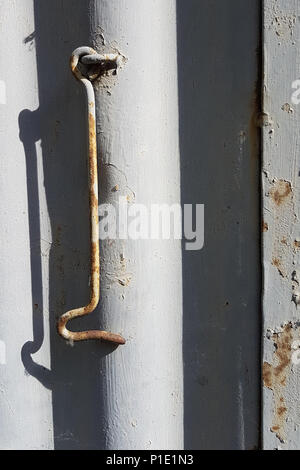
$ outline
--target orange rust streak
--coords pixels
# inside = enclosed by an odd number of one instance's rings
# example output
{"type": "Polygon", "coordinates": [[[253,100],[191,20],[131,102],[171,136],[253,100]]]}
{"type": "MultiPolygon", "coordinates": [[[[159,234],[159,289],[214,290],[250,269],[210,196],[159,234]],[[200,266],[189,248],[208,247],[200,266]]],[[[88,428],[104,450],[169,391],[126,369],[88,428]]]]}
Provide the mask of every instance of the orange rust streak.
{"type": "Polygon", "coordinates": [[[293,329],[291,324],[287,324],[282,333],[274,334],[272,338],[276,349],[274,355],[275,365],[272,365],[266,362],[263,365],[262,375],[264,386],[273,391],[274,399],[274,413],[273,424],[271,428],[272,432],[276,433],[278,439],[283,443],[285,439],[285,429],[286,417],[288,410],[285,404],[284,396],[284,388],[286,385],[288,374],[291,369],[291,362],[293,334],[293,329]]]}
{"type": "Polygon", "coordinates": [[[92,242],[91,247],[91,273],[96,272],[100,273],[99,272],[99,247],[98,243],[94,242],[92,242]]]}
{"type": "Polygon", "coordinates": [[[279,180],[276,184],[275,188],[272,189],[271,193],[270,193],[273,200],[277,206],[279,206],[283,204],[288,197],[292,192],[292,190],[291,183],[283,180],[279,180]]]}
{"type": "Polygon", "coordinates": [[[263,221],[262,226],[262,231],[264,232],[268,232],[269,228],[269,227],[267,223],[263,221]]]}
{"type": "Polygon", "coordinates": [[[122,345],[126,344],[125,340],[122,336],[109,332],[97,330],[89,330],[91,331],[86,331],[73,333],[74,336],[73,341],[95,340],[100,340],[122,345]]]}
{"type": "Polygon", "coordinates": [[[263,370],[262,374],[263,380],[265,387],[266,387],[272,390],[272,367],[269,363],[265,362],[263,365],[263,370]]]}

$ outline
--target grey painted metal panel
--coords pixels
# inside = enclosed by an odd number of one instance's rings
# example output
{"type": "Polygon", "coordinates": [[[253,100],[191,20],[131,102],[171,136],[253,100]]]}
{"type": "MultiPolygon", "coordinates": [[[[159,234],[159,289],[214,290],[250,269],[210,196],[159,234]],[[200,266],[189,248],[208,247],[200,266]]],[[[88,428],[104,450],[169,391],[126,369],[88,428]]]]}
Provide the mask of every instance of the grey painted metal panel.
{"type": "Polygon", "coordinates": [[[87,133],[84,92],[69,71],[69,56],[77,46],[93,45],[101,52],[104,34],[107,48],[119,48],[129,60],[110,90],[98,86],[97,101],[99,152],[102,164],[100,185],[102,202],[107,202],[116,183],[129,199],[138,202],[180,202],[176,41],[176,4],[174,0],[110,1],[73,2],[69,1],[36,2],[29,2],[20,10],[18,18],[22,28],[13,35],[17,2],[2,2],[3,8],[8,11],[7,36],[13,44],[17,43],[15,62],[4,63],[2,70],[7,70],[7,84],[15,74],[16,99],[11,102],[11,140],[4,144],[11,150],[1,159],[6,180],[17,171],[18,191],[22,188],[23,199],[14,215],[16,181],[7,181],[1,204],[13,226],[1,224],[2,239],[5,249],[2,270],[1,308],[10,307],[1,318],[8,343],[12,330],[16,335],[12,348],[16,357],[5,370],[10,376],[3,376],[3,389],[11,401],[1,403],[5,425],[0,438],[2,447],[90,449],[97,448],[183,448],[182,388],[182,343],[181,242],[142,241],[102,243],[102,301],[96,314],[73,325],[77,329],[102,327],[123,333],[127,340],[127,345],[117,350],[97,342],[79,343],[72,347],[57,335],[56,322],[59,315],[71,308],[85,303],[89,295],[89,231],[86,150],[87,133]],[[25,251],[28,265],[20,268],[20,285],[25,294],[12,292],[15,266],[25,251]],[[15,238],[21,248],[10,254],[6,244],[15,238]],[[21,233],[14,220],[20,213],[27,224],[21,233]],[[15,416],[8,420],[7,414],[18,412],[20,407],[23,425],[15,416]],[[28,70],[24,69],[25,53],[30,54],[28,70]],[[27,402],[25,407],[21,398],[24,389],[27,402]],[[14,325],[22,312],[22,324],[14,325]],[[123,275],[129,284],[120,282],[123,275]],[[17,304],[8,305],[12,297],[17,304]],[[21,160],[17,160],[15,145],[21,160]],[[23,92],[26,99],[19,99],[23,92]],[[25,10],[30,7],[31,15],[25,10]]]}
{"type": "Polygon", "coordinates": [[[37,120],[34,130],[28,126],[21,116],[27,115],[24,109],[28,108],[33,110],[38,107],[36,61],[34,42],[31,38],[34,31],[34,13],[32,0],[21,1],[0,1],[1,33],[0,76],[3,85],[2,89],[0,109],[1,134],[0,157],[1,162],[0,207],[0,276],[1,280],[0,293],[0,339],[6,347],[6,358],[1,353],[0,378],[0,448],[5,449],[47,449],[53,447],[51,392],[25,370],[25,361],[29,372],[33,361],[49,369],[50,363],[49,338],[48,269],[48,260],[47,255],[51,242],[45,193],[43,185],[43,172],[37,120]],[[43,226],[39,226],[38,219],[40,211],[44,211],[43,226]],[[9,49],[14,51],[9,60],[7,56],[9,49]],[[19,118],[23,125],[19,128],[19,118]],[[33,334],[36,340],[32,344],[33,334]]]}
{"type": "Polygon", "coordinates": [[[122,448],[178,448],[182,446],[181,308],[184,308],[184,420],[186,448],[252,448],[258,445],[259,407],[259,210],[257,133],[252,120],[256,113],[255,84],[258,74],[256,51],[259,41],[259,1],[177,1],[177,43],[175,23],[175,0],[134,0],[126,1],[92,1],[54,0],[50,2],[1,0],[5,28],[0,35],[4,52],[8,41],[14,45],[15,60],[9,60],[1,51],[1,72],[7,87],[7,104],[0,108],[6,140],[1,140],[1,262],[0,271],[1,333],[7,349],[7,365],[1,365],[0,416],[0,446],[7,448],[50,448],[65,449],[122,448]],[[102,201],[113,198],[110,188],[117,184],[136,202],[172,202],[179,200],[178,113],[176,46],[178,54],[181,173],[181,195],[183,202],[206,204],[206,248],[200,253],[183,253],[183,303],[181,299],[181,256],[179,243],[151,243],[103,244],[102,290],[103,300],[96,316],[78,321],[77,327],[99,328],[99,318],[103,327],[122,332],[129,339],[127,348],[117,350],[92,342],[70,346],[56,334],[56,320],[60,314],[88,298],[89,254],[88,205],[86,150],[85,96],[69,71],[68,57],[75,47],[89,44],[102,51],[104,41],[106,48],[117,47],[129,60],[110,90],[99,87],[97,93],[99,122],[98,135],[102,164],[102,201]],[[111,282],[110,273],[132,276],[128,287],[111,282]],[[121,250],[128,262],[125,270],[119,263],[121,250]],[[155,340],[152,335],[152,329],[158,332],[155,340]]]}
{"type": "Polygon", "coordinates": [[[298,361],[299,319],[299,236],[300,232],[299,215],[299,144],[300,110],[297,104],[297,89],[292,89],[292,84],[300,75],[299,45],[300,35],[300,2],[296,0],[264,0],[264,96],[263,173],[264,257],[264,355],[263,374],[264,382],[263,405],[263,437],[265,449],[300,449],[300,431],[299,396],[300,378],[298,361]]]}
{"type": "Polygon", "coordinates": [[[0,441],[2,448],[72,448],[85,449],[101,447],[99,424],[101,413],[101,401],[99,397],[99,362],[106,352],[93,342],[73,349],[56,334],[56,319],[67,308],[80,303],[88,297],[89,256],[88,205],[86,158],[86,127],[84,94],[71,74],[68,61],[71,52],[79,45],[89,43],[90,16],[87,2],[60,1],[46,2],[33,1],[1,1],[2,31],[1,74],[7,85],[7,105],[1,108],[1,124],[3,131],[1,142],[2,187],[1,210],[1,334],[7,348],[7,366],[1,366],[1,389],[3,393],[0,410],[2,423],[0,441]],[[14,56],[7,60],[7,41],[14,46],[14,56]]]}
{"type": "MultiPolygon", "coordinates": [[[[45,189],[45,200],[40,207],[40,216],[33,226],[43,226],[45,214],[47,210],[51,231],[47,255],[49,259],[47,286],[48,290],[50,342],[43,338],[40,318],[33,314],[35,346],[39,348],[45,342],[51,353],[51,364],[47,370],[37,366],[27,353],[24,357],[24,364],[28,372],[52,392],[52,421],[51,426],[55,449],[91,449],[101,447],[99,422],[102,411],[99,396],[99,361],[106,352],[96,343],[85,343],[73,348],[57,335],[56,326],[58,316],[68,309],[81,304],[89,297],[89,227],[86,149],[87,145],[85,94],[70,72],[69,61],[70,54],[77,46],[88,44],[90,40],[90,25],[89,2],[65,1],[51,1],[51,9],[48,3],[36,0],[34,4],[35,24],[35,41],[37,65],[39,108],[23,113],[19,125],[24,128],[26,157],[29,164],[35,157],[32,149],[35,141],[41,139],[41,151],[40,164],[43,169],[43,178],[38,177],[45,189]]],[[[30,191],[30,208],[37,208],[37,195],[30,191]]],[[[97,316],[90,320],[88,327],[97,327],[99,320],[97,316]]],[[[32,268],[38,279],[39,273],[39,259],[32,268]]],[[[78,328],[82,330],[82,322],[78,320],[78,328]]],[[[32,239],[38,234],[32,231],[32,239]]]]}
{"type": "Polygon", "coordinates": [[[199,254],[183,252],[184,359],[185,433],[185,446],[194,449],[250,449],[259,446],[260,372],[260,260],[259,159],[258,134],[254,123],[257,110],[256,82],[259,77],[259,55],[260,1],[242,0],[178,0],[177,4],[181,177],[182,202],[205,203],[205,247],[199,254]]]}
{"type": "MultiPolygon", "coordinates": [[[[122,334],[127,340],[127,344],[108,354],[102,364],[101,375],[101,390],[103,394],[104,411],[105,447],[113,449],[179,449],[183,447],[182,349],[182,315],[181,244],[179,240],[117,240],[112,243],[108,241],[102,242],[102,283],[101,287],[103,328],[122,334]]],[[[180,202],[177,72],[176,17],[176,2],[171,0],[110,0],[94,2],[92,14],[92,35],[94,48],[99,51],[108,52],[115,48],[125,56],[127,62],[120,71],[115,85],[108,88],[96,85],[96,106],[98,114],[98,134],[102,168],[101,173],[104,186],[100,184],[100,200],[105,203],[117,201],[119,196],[126,197],[129,202],[142,203],[148,207],[152,204],[172,204],[180,202]]]]}

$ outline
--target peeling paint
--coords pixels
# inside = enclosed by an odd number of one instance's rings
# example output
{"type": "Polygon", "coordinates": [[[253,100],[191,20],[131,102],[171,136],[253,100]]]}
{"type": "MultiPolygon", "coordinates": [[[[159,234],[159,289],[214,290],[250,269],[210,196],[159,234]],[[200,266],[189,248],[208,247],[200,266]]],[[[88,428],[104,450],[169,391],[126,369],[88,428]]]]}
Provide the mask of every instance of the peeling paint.
{"type": "MultiPolygon", "coordinates": [[[[294,32],[297,21],[297,15],[292,11],[283,11],[279,6],[276,1],[272,3],[272,7],[265,11],[265,21],[266,27],[274,32],[277,37],[284,41],[288,39],[292,40],[294,36],[294,32]]],[[[279,42],[278,45],[282,45],[279,42]]]]}
{"type": "Polygon", "coordinates": [[[289,114],[293,114],[294,112],[294,110],[289,103],[285,103],[281,108],[281,109],[289,114]]]}
{"type": "Polygon", "coordinates": [[[266,195],[271,200],[270,209],[268,215],[268,230],[263,224],[263,232],[269,231],[271,236],[268,242],[273,244],[271,263],[277,270],[280,276],[285,279],[290,279],[292,272],[289,267],[289,262],[293,257],[295,251],[295,247],[291,238],[291,234],[296,220],[296,215],[294,211],[294,192],[291,181],[284,179],[271,178],[267,172],[265,172],[265,179],[269,188],[266,195]],[[270,229],[270,220],[274,220],[274,224],[272,223],[270,229]]]}
{"type": "Polygon", "coordinates": [[[269,228],[268,223],[263,221],[262,226],[262,231],[264,232],[268,232],[269,228]]]}
{"type": "Polygon", "coordinates": [[[282,268],[280,259],[276,258],[273,258],[272,263],[272,265],[276,267],[279,273],[282,277],[285,277],[286,275],[283,270],[282,268]]]}
{"type": "Polygon", "coordinates": [[[276,435],[279,440],[284,443],[286,438],[285,427],[288,410],[285,399],[285,389],[288,377],[291,371],[292,364],[291,364],[293,333],[293,324],[288,324],[283,327],[283,331],[280,333],[274,333],[271,338],[274,343],[275,352],[273,356],[274,360],[274,364],[269,364],[268,362],[264,362],[263,367],[263,378],[264,386],[271,390],[272,390],[274,399],[274,410],[273,423],[271,429],[276,435]]]}
{"type": "Polygon", "coordinates": [[[270,195],[276,205],[279,206],[285,203],[289,200],[291,199],[292,189],[291,183],[287,181],[283,180],[280,180],[275,182],[274,186],[270,192],[270,195]]]}

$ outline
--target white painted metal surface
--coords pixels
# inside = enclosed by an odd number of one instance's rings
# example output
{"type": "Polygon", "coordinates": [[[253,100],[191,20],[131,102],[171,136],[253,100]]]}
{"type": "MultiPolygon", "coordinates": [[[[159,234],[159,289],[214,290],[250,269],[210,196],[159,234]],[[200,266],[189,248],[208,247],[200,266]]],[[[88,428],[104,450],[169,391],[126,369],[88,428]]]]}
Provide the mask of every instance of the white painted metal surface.
{"type": "MultiPolygon", "coordinates": [[[[101,387],[104,401],[104,423],[106,447],[113,449],[177,449],[183,447],[182,356],[182,340],[181,245],[179,241],[143,240],[120,240],[112,243],[108,241],[102,243],[101,294],[102,299],[101,308],[105,328],[115,332],[121,332],[128,343],[107,356],[103,362],[101,387]]],[[[99,52],[110,52],[115,47],[126,59],[126,63],[119,74],[115,85],[108,88],[96,87],[96,101],[99,148],[102,164],[102,192],[100,188],[100,202],[114,202],[121,196],[125,196],[130,204],[134,202],[148,205],[156,203],[172,204],[180,201],[176,27],[176,3],[172,0],[131,0],[130,6],[126,0],[113,0],[108,2],[95,2],[92,27],[93,46],[99,52]],[[104,37],[98,35],[100,28],[104,37]],[[111,191],[117,186],[119,191],[111,191]]]]}
{"type": "Polygon", "coordinates": [[[0,176],[0,239],[1,243],[0,256],[0,334],[1,348],[0,371],[0,445],[2,449],[48,449],[53,447],[51,392],[26,371],[21,358],[30,360],[32,352],[35,362],[49,368],[50,364],[49,335],[48,277],[48,252],[51,239],[43,181],[43,170],[41,166],[41,147],[38,139],[32,143],[32,161],[27,161],[24,150],[29,137],[24,129],[19,129],[20,113],[26,109],[35,110],[38,106],[36,60],[35,48],[26,39],[34,30],[34,17],[33,2],[29,0],[20,2],[16,0],[8,1],[0,1],[1,32],[0,37],[0,78],[1,82],[0,95],[0,133],[1,137],[0,156],[1,165],[0,176]],[[40,201],[40,208],[43,212],[43,224],[39,231],[37,238],[30,240],[30,224],[36,223],[34,219],[38,219],[38,210],[33,212],[28,205],[28,192],[33,191],[40,201]],[[33,335],[32,315],[40,318],[40,327],[44,335],[44,343],[36,347],[31,343],[33,335]],[[32,268],[41,251],[43,255],[39,272],[32,273],[32,268]],[[13,45],[11,57],[7,61],[7,44],[13,45]]]}
{"type": "Polygon", "coordinates": [[[263,404],[263,445],[265,449],[300,449],[300,409],[299,405],[300,373],[298,357],[299,339],[299,264],[300,260],[299,185],[299,145],[300,109],[296,100],[299,86],[292,88],[294,81],[300,78],[299,42],[300,38],[300,2],[296,0],[264,0],[264,89],[263,166],[263,232],[264,296],[263,306],[264,320],[263,377],[264,381],[263,404]]]}

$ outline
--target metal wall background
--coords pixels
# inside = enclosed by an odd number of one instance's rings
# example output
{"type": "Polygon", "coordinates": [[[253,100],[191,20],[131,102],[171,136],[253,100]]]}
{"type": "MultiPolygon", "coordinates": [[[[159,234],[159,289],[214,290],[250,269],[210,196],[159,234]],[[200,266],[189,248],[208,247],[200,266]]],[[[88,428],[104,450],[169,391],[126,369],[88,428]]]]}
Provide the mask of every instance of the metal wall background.
{"type": "MultiPolygon", "coordinates": [[[[90,29],[93,2],[66,0],[43,1],[12,1],[0,3],[6,28],[1,38],[5,46],[8,37],[17,47],[17,54],[22,60],[8,63],[1,53],[1,65],[7,83],[14,77],[10,91],[11,107],[1,108],[3,120],[7,122],[3,128],[10,140],[2,147],[1,217],[9,222],[1,225],[1,323],[2,337],[10,342],[10,331],[15,328],[14,343],[10,343],[7,366],[1,366],[1,387],[4,391],[0,407],[1,422],[10,424],[1,427],[0,446],[8,448],[26,448],[89,449],[106,447],[102,430],[104,412],[98,395],[102,385],[98,367],[112,351],[107,347],[99,349],[96,343],[85,343],[84,347],[72,348],[57,336],[55,323],[58,315],[88,296],[87,276],[89,271],[88,196],[83,161],[86,149],[84,94],[69,71],[68,58],[74,47],[90,43],[95,32],[90,29]],[[18,292],[12,281],[16,272],[18,292]],[[7,256],[12,244],[17,248],[7,256]],[[9,184],[12,173],[17,178],[9,184]]],[[[258,50],[260,31],[260,0],[177,0],[177,36],[182,201],[188,203],[204,203],[206,207],[206,247],[199,253],[183,251],[183,310],[184,406],[185,446],[190,449],[225,448],[253,448],[259,446],[260,380],[260,275],[259,154],[257,129],[254,124],[257,111],[258,50]]]]}

